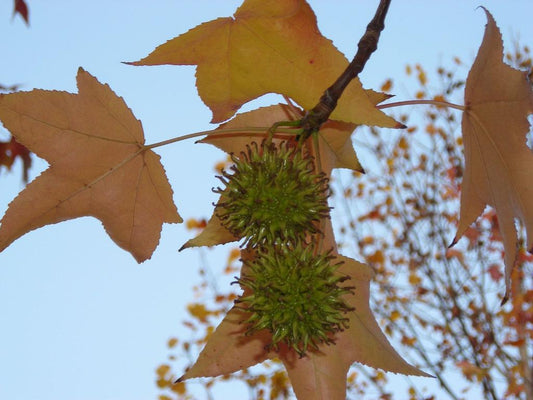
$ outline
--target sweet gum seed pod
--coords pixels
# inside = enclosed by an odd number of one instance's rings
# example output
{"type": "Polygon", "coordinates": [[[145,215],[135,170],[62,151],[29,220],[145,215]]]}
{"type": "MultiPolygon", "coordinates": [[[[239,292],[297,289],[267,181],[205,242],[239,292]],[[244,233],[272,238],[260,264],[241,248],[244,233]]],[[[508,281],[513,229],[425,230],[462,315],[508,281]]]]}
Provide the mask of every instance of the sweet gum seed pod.
{"type": "Polygon", "coordinates": [[[320,343],[332,343],[331,335],[348,327],[348,319],[345,314],[352,309],[343,301],[342,296],[352,292],[353,287],[338,285],[348,278],[335,273],[341,263],[333,263],[334,258],[331,253],[317,254],[314,244],[305,245],[301,243],[261,247],[256,250],[254,257],[244,260],[243,274],[237,280],[247,295],[240,298],[239,307],[248,312],[250,316],[245,322],[248,326],[247,335],[267,328],[272,334],[271,347],[277,348],[280,343],[285,343],[301,356],[305,355],[309,348],[316,349],[320,343]]]}
{"type": "Polygon", "coordinates": [[[223,171],[219,178],[224,187],[219,187],[213,190],[222,196],[214,212],[225,227],[238,238],[243,239],[243,246],[256,247],[270,244],[293,243],[305,240],[306,236],[318,233],[320,220],[329,217],[329,208],[327,200],[330,193],[326,174],[315,172],[313,159],[300,149],[293,147],[287,142],[276,144],[263,141],[260,145],[254,142],[237,156],[232,154],[233,165],[229,171],[223,171]]]}

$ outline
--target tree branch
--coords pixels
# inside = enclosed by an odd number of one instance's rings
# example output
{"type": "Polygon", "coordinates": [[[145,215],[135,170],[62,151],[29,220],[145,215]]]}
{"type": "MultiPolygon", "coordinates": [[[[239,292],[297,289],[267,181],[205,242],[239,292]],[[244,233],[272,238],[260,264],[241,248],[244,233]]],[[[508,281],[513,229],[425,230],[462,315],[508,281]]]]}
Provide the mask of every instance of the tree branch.
{"type": "Polygon", "coordinates": [[[338,100],[347,86],[363,69],[371,54],[376,50],[381,31],[385,28],[384,22],[391,0],[381,0],[375,15],[368,25],[366,31],[358,43],[358,50],[354,58],[345,70],[333,84],[324,93],[316,106],[305,115],[301,122],[303,132],[300,139],[304,140],[309,137],[312,133],[318,131],[321,125],[326,122],[337,105],[338,100]]]}

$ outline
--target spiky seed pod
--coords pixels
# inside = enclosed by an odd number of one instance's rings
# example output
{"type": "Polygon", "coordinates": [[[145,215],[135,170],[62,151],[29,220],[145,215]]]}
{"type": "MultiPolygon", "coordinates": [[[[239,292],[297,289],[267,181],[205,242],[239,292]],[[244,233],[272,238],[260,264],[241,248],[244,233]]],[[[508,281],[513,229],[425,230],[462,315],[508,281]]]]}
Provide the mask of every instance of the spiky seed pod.
{"type": "Polygon", "coordinates": [[[332,263],[334,257],[329,253],[315,255],[315,245],[306,246],[299,244],[293,246],[272,246],[258,249],[255,257],[244,261],[243,274],[237,281],[246,292],[237,302],[239,306],[251,314],[246,321],[248,325],[248,335],[265,328],[272,333],[272,347],[277,349],[280,342],[284,342],[301,356],[305,355],[308,348],[317,349],[320,343],[332,344],[331,334],[347,328],[348,319],[344,314],[353,309],[343,301],[342,296],[352,292],[355,287],[339,286],[339,284],[350,278],[335,273],[341,263],[332,263]]]}
{"type": "Polygon", "coordinates": [[[327,200],[329,193],[328,180],[325,174],[314,172],[314,164],[311,157],[302,155],[302,151],[291,146],[285,141],[278,145],[263,141],[260,146],[254,142],[238,156],[232,155],[233,165],[229,172],[223,171],[223,176],[218,177],[226,188],[217,188],[213,190],[221,194],[221,198],[215,210],[216,214],[226,228],[237,237],[244,238],[243,246],[255,247],[261,245],[295,242],[305,239],[306,235],[319,233],[319,221],[330,215],[327,200]]]}

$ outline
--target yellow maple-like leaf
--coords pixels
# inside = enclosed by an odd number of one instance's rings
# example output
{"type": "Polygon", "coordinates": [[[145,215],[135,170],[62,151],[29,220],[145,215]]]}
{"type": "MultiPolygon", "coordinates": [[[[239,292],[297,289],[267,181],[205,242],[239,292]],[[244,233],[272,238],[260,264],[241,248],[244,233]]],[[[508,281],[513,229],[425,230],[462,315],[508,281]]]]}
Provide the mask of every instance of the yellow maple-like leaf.
{"type": "MultiPolygon", "coordinates": [[[[222,125],[200,142],[211,144],[228,153],[237,155],[253,142],[260,142],[266,135],[266,130],[262,132],[257,132],[250,128],[261,126],[266,128],[279,121],[292,121],[301,118],[301,110],[296,110],[286,105],[278,104],[239,114],[232,120],[222,125]],[[217,135],[217,131],[222,129],[235,129],[236,131],[227,135],[217,135]]],[[[355,124],[329,120],[323,124],[318,134],[320,155],[320,164],[323,172],[330,176],[332,168],[346,168],[361,172],[363,170],[357,158],[351,139],[351,135],[355,128],[355,124]]],[[[200,246],[211,246],[239,240],[223,226],[217,216],[213,214],[204,229],[199,235],[185,243],[181,249],[200,246]]],[[[275,138],[274,142],[280,140],[275,138]]]]}
{"type": "Polygon", "coordinates": [[[345,297],[345,302],[356,310],[346,314],[349,318],[349,328],[334,335],[335,345],[320,345],[318,351],[308,351],[306,356],[301,357],[293,350],[282,344],[278,351],[269,351],[264,348],[271,342],[271,334],[265,330],[245,336],[248,313],[235,307],[231,309],[212,335],[193,366],[179,380],[183,380],[198,377],[208,377],[231,373],[243,369],[272,358],[279,358],[287,369],[294,391],[299,399],[314,400],[340,400],[346,397],[346,375],[351,364],[356,362],[391,372],[410,375],[429,376],[422,371],[406,362],[392,347],[379,327],[368,305],[369,295],[369,283],[374,273],[368,266],[346,257],[338,255],[336,261],[345,262],[339,267],[338,274],[351,276],[349,284],[356,287],[355,292],[345,297]]]}
{"type": "MultiPolygon", "coordinates": [[[[200,97],[213,112],[213,122],[220,122],[229,119],[244,103],[267,93],[279,93],[290,97],[307,110],[315,106],[322,94],[348,66],[348,62],[335,46],[319,32],[315,15],[305,0],[245,0],[232,17],[221,18],[202,24],[156,48],[150,55],[131,65],[197,65],[197,86],[200,97]]],[[[332,119],[361,124],[388,127],[399,127],[398,123],[374,107],[389,96],[371,90],[365,91],[358,79],[354,79],[346,89],[331,116],[332,119]]]]}
{"type": "Polygon", "coordinates": [[[11,203],[1,222],[0,231],[0,251],[24,234],[36,228],[66,220],[84,216],[92,216],[101,220],[108,234],[118,245],[131,253],[139,263],[150,258],[159,241],[162,224],[182,222],[172,199],[173,193],[158,155],[145,147],[142,126],[122,99],[107,86],[100,83],[91,75],[80,68],[77,76],[78,94],[56,91],[37,90],[0,95],[0,119],[13,136],[37,155],[47,160],[50,167],[26,187],[11,203]]]}
{"type": "Polygon", "coordinates": [[[467,79],[465,91],[465,101],[466,109],[463,115],[462,126],[464,140],[465,166],[461,197],[461,212],[455,243],[482,212],[487,205],[495,207],[504,243],[507,287],[507,296],[509,289],[511,272],[517,253],[517,236],[514,219],[519,218],[526,228],[528,240],[528,248],[533,251],[533,154],[526,144],[526,134],[529,129],[527,115],[533,112],[533,92],[525,74],[503,63],[503,44],[500,32],[491,14],[485,10],[488,19],[482,44],[467,79]]]}

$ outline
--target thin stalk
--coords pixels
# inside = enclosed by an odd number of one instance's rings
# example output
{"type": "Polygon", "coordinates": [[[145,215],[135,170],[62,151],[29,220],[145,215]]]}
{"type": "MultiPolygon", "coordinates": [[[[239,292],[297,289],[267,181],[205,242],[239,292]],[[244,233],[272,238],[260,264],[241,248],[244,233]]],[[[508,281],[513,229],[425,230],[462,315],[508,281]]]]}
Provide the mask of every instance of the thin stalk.
{"type": "Polygon", "coordinates": [[[462,111],[466,111],[467,107],[465,106],[447,102],[443,101],[429,100],[410,100],[408,101],[403,101],[384,104],[375,106],[377,107],[375,108],[382,109],[396,107],[400,106],[415,105],[432,105],[442,107],[452,108],[457,109],[462,111]]]}
{"type": "MultiPolygon", "coordinates": [[[[212,137],[225,136],[229,136],[233,135],[238,137],[243,136],[265,136],[271,127],[247,127],[243,128],[231,128],[211,130],[197,132],[169,139],[159,142],[143,146],[143,150],[151,149],[186,140],[203,136],[209,135],[212,137]]],[[[274,133],[292,135],[297,134],[291,129],[277,128],[274,133]]]]}
{"type": "MultiPolygon", "coordinates": [[[[274,132],[274,133],[291,135],[298,134],[294,128],[283,128],[275,124],[273,126],[267,127],[257,127],[231,128],[212,130],[202,131],[180,136],[144,146],[143,150],[151,149],[182,141],[207,135],[214,136],[228,136],[232,135],[241,136],[260,136],[274,132]]],[[[464,111],[466,110],[466,106],[459,105],[447,102],[431,100],[410,100],[408,101],[395,102],[376,106],[378,109],[382,109],[410,105],[425,105],[423,104],[452,108],[464,111]]],[[[300,122],[300,121],[291,121],[296,128],[300,122]]],[[[288,123],[285,120],[283,124],[288,123]]]]}

